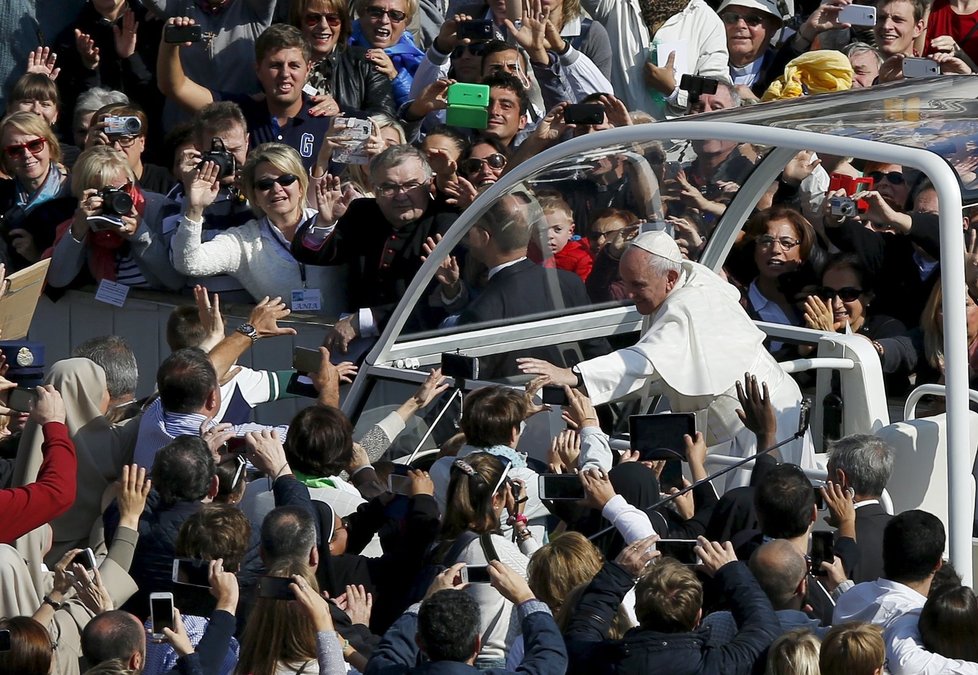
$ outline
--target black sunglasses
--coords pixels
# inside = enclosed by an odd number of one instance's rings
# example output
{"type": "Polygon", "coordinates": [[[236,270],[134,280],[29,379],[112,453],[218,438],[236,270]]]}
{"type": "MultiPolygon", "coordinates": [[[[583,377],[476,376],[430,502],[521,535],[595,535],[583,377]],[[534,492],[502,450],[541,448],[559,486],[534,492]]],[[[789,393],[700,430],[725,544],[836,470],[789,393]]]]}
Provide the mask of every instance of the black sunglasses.
{"type": "Polygon", "coordinates": [[[483,164],[487,164],[490,168],[498,170],[504,168],[507,162],[506,157],[500,153],[494,153],[484,158],[468,158],[459,163],[459,168],[463,173],[468,174],[475,173],[482,169],[483,164]]]}
{"type": "Polygon", "coordinates": [[[823,286],[816,290],[817,295],[824,300],[831,301],[837,296],[844,302],[852,302],[858,299],[863,293],[863,289],[852,287],[844,287],[837,290],[823,286]]]}
{"type": "Polygon", "coordinates": [[[263,192],[266,192],[272,189],[276,183],[283,187],[287,187],[298,181],[298,176],[291,174],[284,174],[276,178],[266,178],[259,180],[254,183],[256,189],[263,192]]]}
{"type": "Polygon", "coordinates": [[[486,50],[486,43],[482,42],[477,42],[466,45],[461,45],[454,48],[451,53],[451,58],[458,58],[462,56],[466,50],[473,56],[483,56],[486,50]]]}
{"type": "Polygon", "coordinates": [[[902,172],[892,171],[884,173],[877,171],[868,173],[867,176],[873,179],[874,183],[880,183],[885,179],[893,185],[900,185],[904,184],[905,180],[904,174],[902,172]]]}
{"type": "Polygon", "coordinates": [[[743,14],[732,11],[726,11],[719,16],[725,24],[734,25],[742,18],[749,27],[758,27],[763,21],[763,17],[758,14],[743,14]]]}

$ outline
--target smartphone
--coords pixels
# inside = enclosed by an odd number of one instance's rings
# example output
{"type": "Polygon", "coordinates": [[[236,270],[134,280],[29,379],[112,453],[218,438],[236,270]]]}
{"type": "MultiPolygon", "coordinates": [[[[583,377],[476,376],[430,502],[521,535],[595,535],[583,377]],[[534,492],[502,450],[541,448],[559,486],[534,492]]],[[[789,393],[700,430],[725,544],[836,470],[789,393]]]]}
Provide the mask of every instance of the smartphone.
{"type": "Polygon", "coordinates": [[[678,460],[667,460],[659,477],[659,481],[660,491],[667,495],[673,487],[681,490],[683,487],[683,480],[682,461],[678,460]]]}
{"type": "Polygon", "coordinates": [[[923,58],[912,58],[908,57],[903,60],[902,70],[905,78],[916,78],[931,77],[940,75],[940,65],[931,59],[923,58]]]}
{"type": "Polygon", "coordinates": [[[174,609],[173,594],[169,592],[150,593],[151,630],[153,639],[161,640],[165,637],[163,632],[164,628],[174,630],[174,609]]]}
{"type": "Polygon", "coordinates": [[[811,534],[812,541],[811,544],[811,569],[813,575],[822,575],[826,574],[821,570],[821,562],[834,562],[834,537],[832,532],[828,531],[816,531],[811,534]]]}
{"type": "Polygon", "coordinates": [[[170,44],[195,43],[203,41],[203,31],[202,26],[198,25],[177,26],[173,25],[166,25],[164,29],[164,42],[170,44]]]}
{"type": "Polygon", "coordinates": [[[93,570],[98,566],[93,552],[91,548],[86,548],[78,553],[71,561],[72,564],[79,564],[89,572],[93,570]]]}
{"type": "Polygon", "coordinates": [[[813,489],[815,500],[815,504],[818,510],[821,511],[826,509],[826,505],[822,494],[821,489],[826,484],[819,482],[821,483],[813,483],[813,489]]]}
{"type": "Polygon", "coordinates": [[[479,373],[479,363],[477,357],[471,357],[456,353],[447,352],[441,354],[441,368],[443,376],[458,379],[466,379],[473,380],[478,379],[479,373]]]}
{"type": "Polygon", "coordinates": [[[10,391],[7,405],[10,409],[19,412],[30,412],[33,408],[37,401],[37,393],[35,389],[29,388],[18,387],[10,391]]]}
{"type": "Polygon", "coordinates": [[[716,94],[718,85],[718,80],[690,74],[683,74],[681,78],[679,88],[687,92],[692,97],[697,98],[704,94],[712,95],[716,94]]]}
{"type": "Polygon", "coordinates": [[[246,444],[246,440],[244,436],[236,436],[228,439],[225,444],[225,450],[227,453],[239,455],[244,454],[247,448],[246,444]]]}
{"type": "Polygon", "coordinates": [[[488,571],[488,565],[467,565],[461,571],[462,583],[472,583],[489,584],[491,581],[488,571]]]}
{"type": "Polygon", "coordinates": [[[875,26],[877,22],[876,7],[872,6],[857,4],[851,4],[844,7],[838,14],[838,21],[853,26],[871,27],[875,26]]]}
{"type": "Polygon", "coordinates": [[[395,464],[391,472],[388,477],[388,491],[394,494],[403,495],[410,495],[411,480],[407,474],[411,467],[407,465],[399,464],[395,464]]]}
{"type": "Polygon", "coordinates": [[[3,629],[5,630],[0,630],[0,652],[11,651],[11,639],[9,630],[3,629]]]}
{"type": "Polygon", "coordinates": [[[585,496],[584,487],[579,476],[575,474],[539,474],[538,481],[539,498],[545,500],[583,500],[585,496]]]}
{"type": "Polygon", "coordinates": [[[566,392],[563,386],[551,385],[544,385],[541,391],[542,402],[547,405],[568,406],[569,402],[566,392]]]}
{"type": "Polygon", "coordinates": [[[293,368],[300,373],[310,373],[319,371],[322,364],[322,354],[318,349],[314,349],[301,347],[295,347],[293,354],[293,368]]]}
{"type": "Polygon", "coordinates": [[[682,166],[680,162],[676,161],[666,161],[664,164],[664,177],[671,180],[677,178],[682,171],[682,166]]]}
{"type": "Polygon", "coordinates": [[[481,84],[456,83],[449,86],[446,95],[446,100],[448,108],[460,106],[466,107],[469,106],[486,108],[489,104],[489,86],[481,84]]]}
{"type": "Polygon", "coordinates": [[[605,109],[601,104],[572,104],[564,108],[563,114],[564,122],[568,124],[595,125],[603,124],[605,118],[605,109]]]}
{"type": "Polygon", "coordinates": [[[290,587],[293,582],[292,578],[268,576],[263,576],[259,578],[258,589],[258,597],[261,598],[279,600],[294,600],[295,596],[290,587]]]}
{"type": "Polygon", "coordinates": [[[366,143],[372,132],[372,125],[369,119],[365,119],[354,117],[345,116],[334,119],[331,137],[340,141],[342,146],[333,155],[333,160],[338,163],[349,164],[369,164],[370,156],[366,154],[366,143]]]}
{"type": "Polygon", "coordinates": [[[473,41],[487,41],[492,40],[495,36],[492,21],[486,20],[468,20],[459,23],[456,32],[456,37],[461,40],[466,38],[473,41]]]}
{"type": "Polygon", "coordinates": [[[312,398],[318,398],[318,393],[312,381],[307,375],[296,372],[291,377],[285,389],[287,393],[297,396],[312,398]]]}
{"type": "Polygon", "coordinates": [[[694,539],[661,539],[656,542],[656,546],[663,556],[668,556],[688,565],[699,565],[702,561],[696,553],[694,549],[698,542],[694,539]]]}
{"type": "Polygon", "coordinates": [[[184,558],[176,558],[173,560],[172,573],[172,581],[176,583],[200,587],[209,588],[210,584],[209,574],[210,566],[209,561],[184,558]]]}
{"type": "Polygon", "coordinates": [[[641,461],[651,461],[665,459],[686,461],[684,434],[695,435],[695,415],[691,413],[668,413],[666,414],[635,415],[629,416],[630,444],[632,449],[639,452],[641,461]]]}

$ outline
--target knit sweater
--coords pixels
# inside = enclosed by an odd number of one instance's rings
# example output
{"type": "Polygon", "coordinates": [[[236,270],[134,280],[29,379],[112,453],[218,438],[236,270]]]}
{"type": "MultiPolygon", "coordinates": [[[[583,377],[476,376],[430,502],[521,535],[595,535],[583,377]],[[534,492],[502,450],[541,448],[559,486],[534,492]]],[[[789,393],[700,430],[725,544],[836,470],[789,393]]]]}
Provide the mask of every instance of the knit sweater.
{"type": "MultiPolygon", "coordinates": [[[[292,291],[303,288],[302,276],[303,268],[292,256],[282,233],[265,218],[252,220],[240,226],[228,229],[207,242],[201,242],[202,224],[183,217],[171,241],[171,253],[174,267],[182,273],[193,276],[232,275],[257,301],[265,296],[281,298],[290,304],[292,291]]],[[[322,313],[329,316],[337,316],[346,304],[346,272],[343,266],[326,267],[305,265],[306,288],[321,290],[322,313]]],[[[306,209],[305,219],[316,215],[314,210],[306,209]]]]}

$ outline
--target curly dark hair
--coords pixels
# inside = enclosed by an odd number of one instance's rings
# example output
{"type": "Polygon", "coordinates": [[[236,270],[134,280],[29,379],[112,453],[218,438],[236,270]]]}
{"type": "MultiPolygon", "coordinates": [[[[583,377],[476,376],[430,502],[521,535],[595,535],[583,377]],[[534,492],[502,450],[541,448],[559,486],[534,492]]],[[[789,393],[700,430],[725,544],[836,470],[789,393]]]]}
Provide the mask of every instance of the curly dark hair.
{"type": "Polygon", "coordinates": [[[475,653],[481,625],[479,605],[469,594],[462,590],[452,589],[445,589],[435,593],[421,605],[418,616],[418,636],[422,647],[431,661],[442,661],[465,662],[475,653]]]}

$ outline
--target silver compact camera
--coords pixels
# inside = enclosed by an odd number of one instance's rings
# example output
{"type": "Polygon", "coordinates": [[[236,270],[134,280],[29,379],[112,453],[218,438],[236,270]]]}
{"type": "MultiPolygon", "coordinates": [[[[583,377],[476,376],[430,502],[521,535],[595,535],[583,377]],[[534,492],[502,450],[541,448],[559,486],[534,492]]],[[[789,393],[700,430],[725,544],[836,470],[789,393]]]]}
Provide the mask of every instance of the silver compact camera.
{"type": "Polygon", "coordinates": [[[847,217],[853,217],[858,214],[858,210],[854,200],[849,197],[834,197],[830,199],[830,212],[832,216],[847,217]]]}
{"type": "Polygon", "coordinates": [[[140,133],[142,126],[141,120],[136,116],[108,116],[104,118],[104,132],[108,135],[127,135],[134,136],[140,133]]]}

